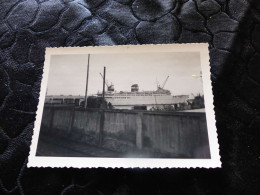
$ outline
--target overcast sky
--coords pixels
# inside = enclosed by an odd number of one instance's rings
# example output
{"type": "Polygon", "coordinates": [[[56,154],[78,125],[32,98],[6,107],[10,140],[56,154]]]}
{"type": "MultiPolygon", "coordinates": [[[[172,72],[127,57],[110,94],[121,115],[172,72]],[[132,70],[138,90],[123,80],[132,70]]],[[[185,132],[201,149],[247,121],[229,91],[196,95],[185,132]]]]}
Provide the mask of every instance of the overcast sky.
{"type": "MultiPolygon", "coordinates": [[[[194,95],[203,93],[201,79],[192,77],[193,74],[199,75],[201,70],[199,52],[181,53],[164,52],[162,53],[148,53],[126,54],[91,54],[90,57],[89,82],[89,89],[88,94],[95,94],[99,91],[102,92],[102,79],[99,73],[103,73],[103,67],[106,66],[106,79],[109,83],[113,83],[116,91],[130,91],[132,84],[138,84],[140,91],[152,90],[156,90],[156,79],[161,85],[168,76],[170,76],[164,88],[170,90],[173,95],[190,95],[192,92],[194,95]]],[[[52,55],[50,69],[48,80],[48,95],[85,95],[85,90],[88,55],[52,55]]]]}

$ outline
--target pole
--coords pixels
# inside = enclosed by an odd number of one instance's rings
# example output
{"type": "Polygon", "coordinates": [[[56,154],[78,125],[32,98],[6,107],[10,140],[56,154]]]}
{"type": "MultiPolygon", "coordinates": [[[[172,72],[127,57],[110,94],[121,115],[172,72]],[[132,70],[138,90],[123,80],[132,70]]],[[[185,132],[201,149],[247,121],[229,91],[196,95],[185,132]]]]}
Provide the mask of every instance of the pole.
{"type": "Polygon", "coordinates": [[[102,99],[102,103],[100,113],[101,114],[100,121],[100,125],[99,140],[99,146],[101,147],[103,144],[104,125],[105,117],[105,112],[104,114],[105,110],[105,81],[106,71],[106,67],[104,67],[103,80],[103,88],[102,99]]]}
{"type": "Polygon", "coordinates": [[[89,66],[90,58],[90,54],[88,54],[88,58],[87,71],[86,87],[85,96],[85,101],[84,108],[87,108],[87,100],[88,86],[89,72],[89,66]]]}
{"type": "Polygon", "coordinates": [[[106,71],[106,67],[104,67],[103,80],[103,90],[102,99],[102,103],[103,109],[105,107],[104,102],[105,104],[105,83],[106,71]]]}

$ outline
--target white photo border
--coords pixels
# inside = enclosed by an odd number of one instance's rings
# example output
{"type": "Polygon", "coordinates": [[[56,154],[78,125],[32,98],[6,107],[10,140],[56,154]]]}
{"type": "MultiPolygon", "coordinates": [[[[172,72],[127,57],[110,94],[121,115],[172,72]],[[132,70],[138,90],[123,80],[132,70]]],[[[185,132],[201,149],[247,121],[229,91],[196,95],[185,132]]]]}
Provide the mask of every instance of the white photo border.
{"type": "Polygon", "coordinates": [[[30,147],[30,153],[27,166],[30,167],[52,167],[95,168],[101,167],[106,168],[217,168],[221,167],[221,162],[219,152],[219,146],[217,136],[215,116],[214,109],[212,88],[210,75],[210,68],[208,44],[206,43],[190,43],[186,44],[169,44],[147,45],[131,45],[109,46],[81,47],[74,47],[46,48],[42,82],[41,83],[41,88],[36,120],[34,124],[34,129],[31,146],[30,147]],[[54,157],[36,156],[36,153],[40,129],[45,97],[49,72],[51,56],[54,55],[83,54],[112,53],[137,53],[159,52],[199,52],[200,54],[201,65],[203,85],[204,96],[208,134],[211,159],[192,159],[160,158],[119,158],[71,157],[54,157]]]}

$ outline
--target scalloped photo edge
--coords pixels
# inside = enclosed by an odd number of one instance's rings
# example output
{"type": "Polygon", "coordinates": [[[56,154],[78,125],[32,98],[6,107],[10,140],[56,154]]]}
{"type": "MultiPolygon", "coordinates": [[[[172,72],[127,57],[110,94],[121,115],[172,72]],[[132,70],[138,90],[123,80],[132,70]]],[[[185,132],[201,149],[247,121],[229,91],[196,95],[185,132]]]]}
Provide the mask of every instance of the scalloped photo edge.
{"type": "MultiPolygon", "coordinates": [[[[30,167],[100,168],[98,167],[107,168],[220,168],[221,164],[214,108],[214,99],[212,89],[208,43],[188,43],[184,44],[159,44],[137,45],[99,46],[46,48],[45,55],[45,59],[40,94],[29,157],[27,166],[30,167]],[[48,82],[54,82],[64,77],[57,75],[61,69],[56,68],[56,77],[50,81],[51,64],[54,56],[81,55],[86,57],[91,55],[95,56],[99,55],[102,57],[96,57],[96,63],[110,55],[116,56],[125,55],[141,56],[150,54],[154,56],[159,53],[166,53],[171,60],[170,53],[184,53],[188,62],[190,53],[198,53],[200,63],[201,73],[200,77],[202,85],[204,99],[205,127],[207,130],[209,156],[205,157],[198,155],[191,157],[193,153],[192,147],[199,146],[197,142],[201,142],[201,135],[194,134],[194,132],[202,132],[193,128],[181,130],[177,133],[171,131],[169,125],[180,122],[181,123],[186,120],[186,124],[177,124],[177,126],[198,125],[201,129],[201,123],[196,121],[190,117],[198,118],[196,114],[190,114],[184,119],[174,119],[176,112],[178,116],[186,116],[184,112],[180,111],[166,111],[168,119],[164,119],[164,111],[159,111],[155,114],[151,113],[156,111],[147,110],[147,106],[134,106],[129,110],[110,109],[104,97],[106,92],[104,88],[107,81],[105,78],[105,70],[100,69],[101,75],[98,75],[100,86],[101,91],[96,98],[100,98],[102,102],[99,108],[86,108],[88,101],[83,101],[85,96],[82,96],[82,104],[78,103],[78,108],[68,106],[70,105],[59,105],[49,104],[50,110],[50,114],[46,114],[46,119],[50,120],[51,125],[45,132],[44,137],[46,145],[42,146],[42,151],[39,151],[40,144],[39,139],[42,135],[43,117],[44,109],[46,104],[46,97],[55,90],[48,86],[48,82]],[[76,127],[72,125],[83,119],[86,120],[87,116],[89,123],[98,121],[99,125],[96,125],[100,128],[86,133],[97,132],[89,145],[87,136],[84,132],[88,131],[89,127],[82,127],[84,121],[76,127]],[[121,114],[125,117],[131,114],[131,121],[117,126],[118,121],[110,125],[114,128],[103,127],[110,123],[107,121],[102,123],[101,118],[108,115],[109,120],[113,120],[121,114]],[[62,110],[69,109],[61,115],[64,117],[72,116],[71,120],[66,130],[57,128],[64,125],[57,113],[53,116],[56,108],[62,110]],[[81,145],[76,147],[78,151],[74,153],[69,152],[70,148],[62,148],[66,143],[59,145],[62,139],[66,140],[73,139],[73,144],[68,141],[67,145],[81,145]],[[157,129],[153,129],[153,137],[149,135],[150,124],[153,118],[153,126],[160,126],[160,132],[156,134],[157,129]],[[186,149],[188,155],[171,154],[169,151],[178,151],[179,148],[186,149]],[[57,144],[65,154],[68,150],[68,155],[61,155],[60,153],[50,149],[57,144]],[[86,150],[91,154],[85,156],[80,154],[81,150],[83,151],[86,143],[86,150]],[[50,137],[52,143],[48,146],[48,132],[53,131],[50,137]],[[185,143],[172,143],[170,138],[178,142],[183,139],[185,143]],[[130,156],[123,155],[124,151],[133,152],[130,156]],[[156,143],[155,137],[161,138],[160,143],[156,143]],[[54,119],[60,124],[53,127],[54,119]],[[158,123],[161,121],[169,126],[166,127],[158,123]],[[55,137],[58,133],[66,138],[57,136],[56,142],[55,137]],[[122,143],[123,138],[127,140],[127,143],[122,143]],[[163,150],[168,152],[164,156],[163,150]],[[78,120],[73,117],[82,117],[78,120]],[[167,131],[167,136],[162,134],[167,131]],[[175,121],[169,121],[169,117],[175,121]],[[112,144],[113,139],[120,139],[113,142],[112,144]],[[155,118],[159,115],[160,120],[155,118]],[[92,141],[96,136],[97,140],[92,141]],[[109,139],[105,136],[112,136],[109,139]],[[136,124],[131,124],[136,120],[136,124]],[[71,131],[67,134],[63,132],[71,131]],[[188,137],[191,141],[187,141],[188,137]]],[[[91,69],[83,73],[92,77],[91,69]]],[[[109,76],[113,66],[108,66],[107,71],[109,76]]],[[[156,74],[155,69],[151,68],[149,72],[156,74]]],[[[155,110],[160,108],[153,105],[151,109],[155,110]]],[[[158,89],[166,90],[161,86],[157,84],[158,89]]],[[[84,61],[85,67],[90,62],[84,61]]],[[[121,123],[127,118],[120,118],[121,123]]],[[[69,74],[74,74],[77,70],[76,69],[69,74]]],[[[164,75],[171,74],[167,70],[164,75]]],[[[110,94],[116,93],[113,89],[110,94]]],[[[101,66],[106,66],[105,61],[101,66]]],[[[114,61],[122,59],[118,57],[114,61]]],[[[186,67],[184,71],[190,71],[186,67]]],[[[121,75],[121,81],[125,77],[121,75]]],[[[70,88],[67,84],[64,88],[70,88]]],[[[168,76],[164,83],[165,86],[168,76]]],[[[90,65],[91,68],[96,65],[90,65]]],[[[124,67],[123,63],[120,67],[124,67]]],[[[127,65],[128,68],[132,66],[127,65]]]]}

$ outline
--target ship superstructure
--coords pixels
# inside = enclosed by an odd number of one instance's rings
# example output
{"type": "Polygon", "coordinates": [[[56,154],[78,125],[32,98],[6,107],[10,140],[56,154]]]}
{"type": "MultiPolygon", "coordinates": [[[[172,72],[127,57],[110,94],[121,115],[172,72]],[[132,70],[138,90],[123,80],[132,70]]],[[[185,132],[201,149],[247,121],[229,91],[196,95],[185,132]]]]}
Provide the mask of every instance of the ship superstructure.
{"type": "MultiPolygon", "coordinates": [[[[147,106],[148,108],[155,107],[162,105],[172,105],[180,103],[185,103],[188,98],[189,97],[185,95],[181,96],[172,96],[170,91],[165,89],[164,88],[165,85],[169,77],[169,75],[164,82],[162,86],[161,86],[157,84],[157,90],[153,91],[139,91],[139,85],[134,83],[131,87],[131,91],[122,91],[116,92],[114,89],[114,84],[108,85],[108,82],[106,82],[107,87],[107,91],[105,93],[105,100],[109,103],[110,103],[116,108],[126,108],[136,106],[147,106]]],[[[102,97],[102,93],[97,93],[97,97],[102,97]]]]}

